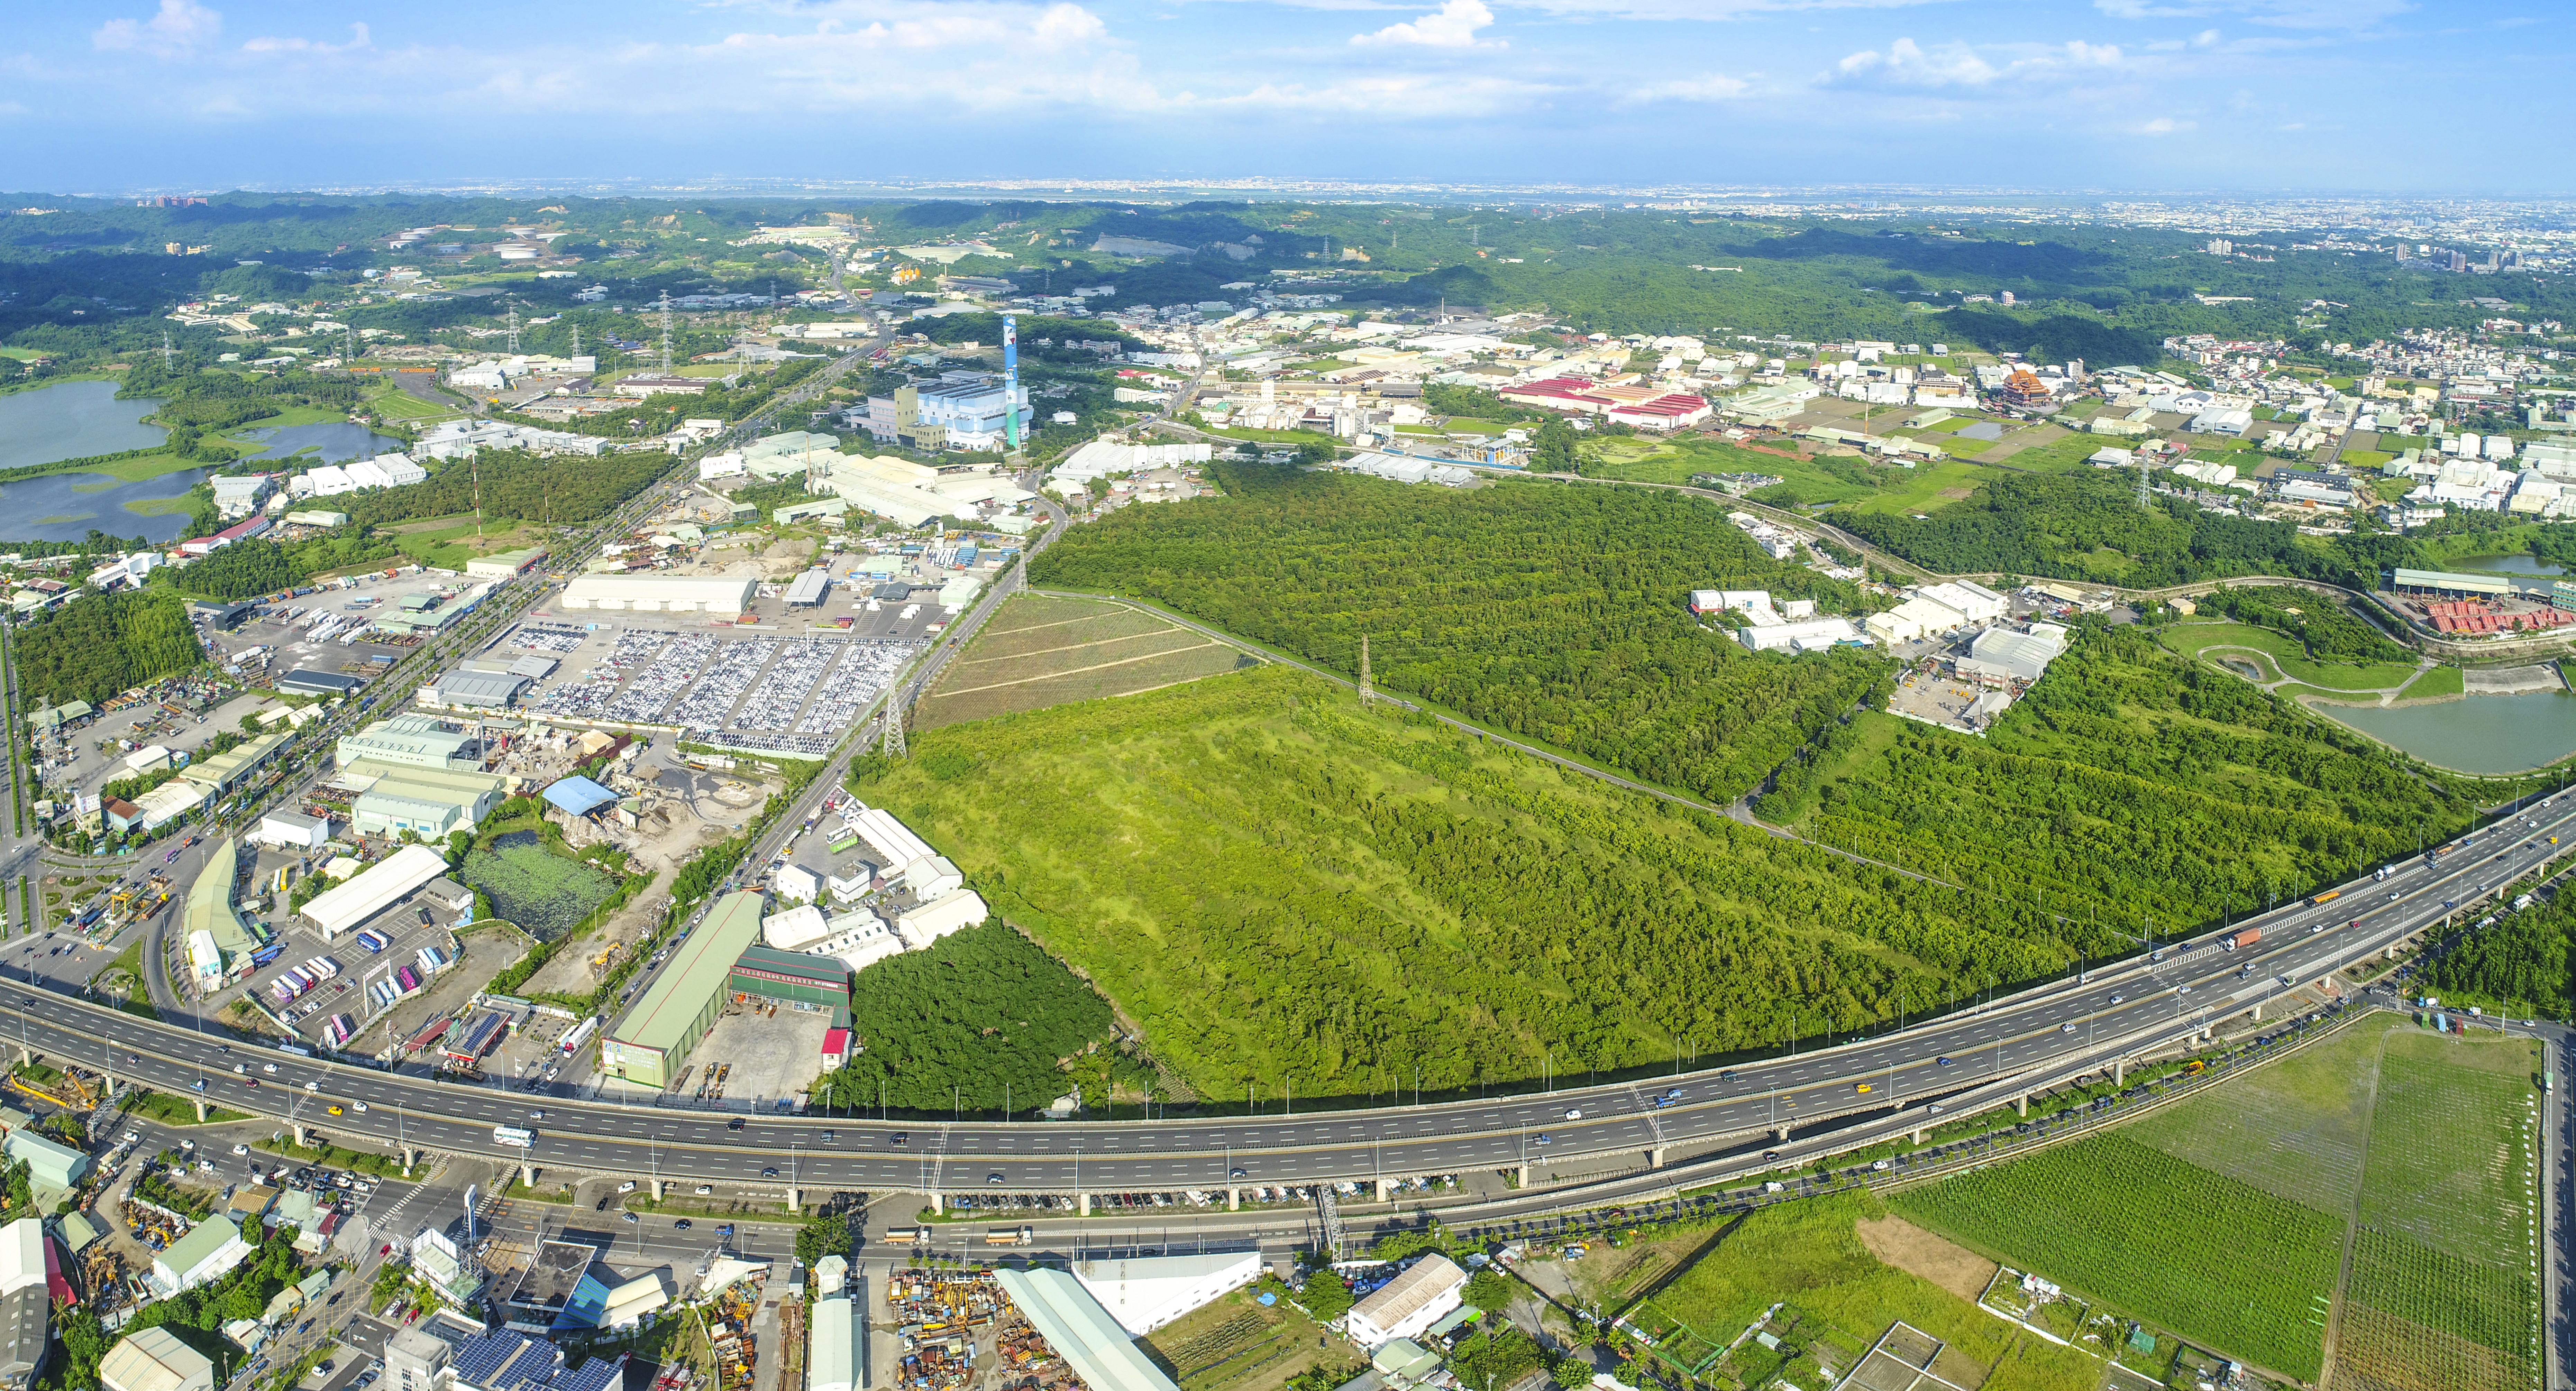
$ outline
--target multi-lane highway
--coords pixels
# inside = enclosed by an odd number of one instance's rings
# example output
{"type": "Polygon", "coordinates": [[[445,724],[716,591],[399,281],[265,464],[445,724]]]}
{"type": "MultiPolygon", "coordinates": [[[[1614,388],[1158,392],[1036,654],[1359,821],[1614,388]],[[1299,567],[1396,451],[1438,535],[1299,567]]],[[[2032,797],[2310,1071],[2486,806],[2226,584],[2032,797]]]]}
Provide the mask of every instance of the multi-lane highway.
{"type": "Polygon", "coordinates": [[[1451,1173],[1529,1166],[1531,1176],[1629,1171],[1658,1159],[1712,1177],[1756,1166],[1789,1135],[1873,1136],[1923,1127],[1937,1106],[1994,1105],[2029,1087],[2100,1069],[2266,1003],[2431,926],[2576,845],[2576,798],[2559,797],[2481,831],[2439,858],[2413,858],[2348,884],[2320,906],[2307,900],[2146,956],[1860,1042],[1722,1069],[1430,1106],[1199,1118],[955,1124],[935,1120],[757,1116],[558,1100],[311,1059],[144,1021],[39,989],[0,994],[0,1045],[17,1032],[35,1052],[184,1095],[320,1128],[340,1143],[528,1161],[554,1174],[611,1173],[759,1191],[889,1190],[1038,1192],[1165,1191],[1451,1173]],[[527,1151],[495,1142],[496,1125],[536,1132],[527,1151]],[[2262,940],[2237,951],[2217,943],[2252,926],[2262,940]]]}

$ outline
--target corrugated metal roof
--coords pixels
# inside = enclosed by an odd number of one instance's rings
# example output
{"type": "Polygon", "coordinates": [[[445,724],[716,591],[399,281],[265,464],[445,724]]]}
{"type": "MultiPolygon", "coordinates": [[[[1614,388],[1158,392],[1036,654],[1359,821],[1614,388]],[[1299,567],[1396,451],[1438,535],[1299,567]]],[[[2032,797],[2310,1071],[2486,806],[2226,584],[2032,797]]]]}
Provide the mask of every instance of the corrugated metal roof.
{"type": "Polygon", "coordinates": [[[746,891],[728,895],[713,906],[707,917],[674,952],[671,962],[610,1035],[619,1042],[667,1052],[682,1043],[679,1033],[694,1023],[702,1006],[722,989],[735,961],[758,940],[764,906],[761,894],[746,891]]]}
{"type": "Polygon", "coordinates": [[[994,1277],[1035,1329],[1088,1386],[1123,1391],[1179,1391],[1175,1383],[1140,1352],[1127,1334],[1069,1272],[1044,1268],[1024,1270],[998,1269],[994,1277]]]}
{"type": "Polygon", "coordinates": [[[573,816],[586,815],[618,800],[617,794],[589,778],[576,775],[559,780],[545,788],[542,795],[547,802],[573,816]]]}
{"type": "Polygon", "coordinates": [[[793,980],[806,980],[829,989],[846,989],[848,973],[846,966],[835,957],[822,957],[755,944],[746,948],[737,959],[734,969],[743,972],[778,976],[793,980]]]}

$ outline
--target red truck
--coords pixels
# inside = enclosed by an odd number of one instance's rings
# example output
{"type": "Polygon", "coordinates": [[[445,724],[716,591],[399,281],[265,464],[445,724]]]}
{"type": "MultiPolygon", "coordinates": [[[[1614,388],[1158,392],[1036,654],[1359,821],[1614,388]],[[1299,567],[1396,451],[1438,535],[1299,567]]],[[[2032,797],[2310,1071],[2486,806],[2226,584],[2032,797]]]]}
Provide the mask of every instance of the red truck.
{"type": "Polygon", "coordinates": [[[2226,939],[2222,944],[2224,950],[2231,951],[2257,943],[2262,935],[2260,927],[2250,927],[2241,930],[2226,939]]]}

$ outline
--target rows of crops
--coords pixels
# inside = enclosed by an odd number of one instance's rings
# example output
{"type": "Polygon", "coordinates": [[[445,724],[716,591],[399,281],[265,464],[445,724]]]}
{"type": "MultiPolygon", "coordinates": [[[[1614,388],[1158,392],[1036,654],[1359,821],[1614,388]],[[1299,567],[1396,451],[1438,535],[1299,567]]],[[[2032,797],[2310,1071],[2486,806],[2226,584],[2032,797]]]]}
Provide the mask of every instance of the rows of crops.
{"type": "Polygon", "coordinates": [[[2365,1225],[2403,1233],[2421,1243],[2469,1260],[2521,1267],[2530,1257],[2532,1154],[2523,1129],[2532,1090],[2525,1078],[2413,1056],[2399,1045],[2411,1036],[2398,1034],[2382,1061],[2360,1217],[2365,1225]]]}
{"type": "Polygon", "coordinates": [[[2452,1336],[2368,1306],[2347,1303],[2338,1321],[2336,1365],[2332,1385],[2351,1391],[2524,1391],[2533,1384],[2533,1365],[2522,1358],[2452,1336]]]}
{"type": "Polygon", "coordinates": [[[2319,1299],[2331,1298],[2345,1223],[2113,1133],[1893,1195],[1891,1205],[1910,1218],[2157,1326],[2183,1330],[2228,1355],[2306,1380],[2315,1380],[2323,1364],[2319,1299]]]}
{"type": "Polygon", "coordinates": [[[2347,1298],[2455,1337],[2520,1356],[2536,1355],[2534,1318],[2539,1289],[2526,1271],[2467,1261],[2383,1230],[2365,1227],[2357,1239],[2347,1298]]]}

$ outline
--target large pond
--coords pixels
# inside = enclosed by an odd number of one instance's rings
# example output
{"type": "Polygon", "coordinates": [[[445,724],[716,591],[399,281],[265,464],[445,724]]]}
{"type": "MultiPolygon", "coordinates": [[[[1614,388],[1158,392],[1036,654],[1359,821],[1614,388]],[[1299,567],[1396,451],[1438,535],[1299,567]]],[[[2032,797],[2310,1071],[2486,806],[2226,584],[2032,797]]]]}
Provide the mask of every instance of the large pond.
{"type": "Polygon", "coordinates": [[[2459,571],[2537,576],[2558,576],[2566,573],[2562,567],[2554,563],[2542,561],[2526,553],[2470,557],[2453,563],[2448,567],[2459,571]]]}
{"type": "Polygon", "coordinates": [[[2549,691],[2511,696],[2472,696],[2458,701],[2392,708],[2317,706],[2318,712],[2438,766],[2471,773],[2496,774],[2517,772],[2551,763],[2576,752],[2576,692],[2549,691]]]}
{"type": "Polygon", "coordinates": [[[205,476],[206,468],[191,468],[128,484],[105,474],[82,472],[50,474],[0,485],[0,542],[35,540],[58,541],[81,540],[92,528],[120,538],[143,537],[154,542],[172,542],[186,537],[190,514],[184,506],[173,512],[145,515],[128,509],[128,505],[183,497],[205,476]]]}
{"type": "Polygon", "coordinates": [[[283,459],[303,452],[309,462],[336,463],[400,450],[402,441],[378,434],[362,426],[345,422],[323,422],[298,426],[259,428],[235,432],[233,438],[264,446],[251,459],[283,459]]]}
{"type": "Polygon", "coordinates": [[[23,467],[159,445],[167,438],[162,427],[142,424],[140,418],[158,409],[162,402],[154,399],[115,400],[119,384],[113,381],[68,382],[0,396],[0,469],[23,467]]]}

